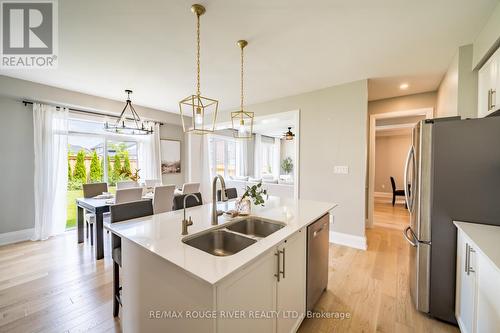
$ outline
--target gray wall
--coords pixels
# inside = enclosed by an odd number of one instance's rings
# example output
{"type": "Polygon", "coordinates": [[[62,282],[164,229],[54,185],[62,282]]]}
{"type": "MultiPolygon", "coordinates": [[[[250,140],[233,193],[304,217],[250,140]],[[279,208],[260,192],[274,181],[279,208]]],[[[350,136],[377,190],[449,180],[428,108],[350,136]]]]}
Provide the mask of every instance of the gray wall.
{"type": "Polygon", "coordinates": [[[31,108],[27,109],[22,103],[17,102],[12,99],[6,98],[0,96],[0,113],[1,117],[0,126],[0,154],[1,158],[0,167],[0,173],[2,176],[2,186],[0,186],[0,234],[15,231],[26,229],[33,228],[34,224],[34,199],[33,195],[34,187],[33,178],[34,166],[33,133],[33,120],[31,108]]]}
{"type": "MultiPolygon", "coordinates": [[[[300,109],[300,180],[299,190],[301,199],[306,199],[336,202],[339,206],[333,212],[335,219],[333,231],[364,237],[365,233],[365,190],[366,168],[367,134],[367,80],[362,80],[337,86],[248,106],[247,109],[254,112],[258,116],[300,109]],[[334,165],[349,165],[349,174],[345,175],[333,174],[334,165]]],[[[226,112],[220,114],[219,121],[229,121],[230,115],[226,112]]]]}

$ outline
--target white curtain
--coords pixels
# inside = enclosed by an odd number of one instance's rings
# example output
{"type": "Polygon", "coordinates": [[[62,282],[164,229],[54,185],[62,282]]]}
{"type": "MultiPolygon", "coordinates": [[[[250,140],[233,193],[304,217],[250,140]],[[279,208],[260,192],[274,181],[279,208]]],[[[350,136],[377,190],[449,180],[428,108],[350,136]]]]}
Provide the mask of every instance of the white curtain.
{"type": "Polygon", "coordinates": [[[138,161],[139,175],[141,180],[152,179],[162,179],[161,171],[160,134],[160,125],[156,123],[153,125],[153,134],[145,136],[140,139],[138,143],[138,161]]]}
{"type": "Polygon", "coordinates": [[[236,152],[237,156],[236,157],[237,160],[236,165],[236,174],[239,176],[247,176],[248,174],[248,141],[246,140],[239,140],[238,142],[237,140],[236,152]]]}
{"type": "Polygon", "coordinates": [[[35,225],[32,240],[44,240],[54,235],[59,234],[65,231],[66,219],[67,163],[68,139],[68,109],[34,103],[33,108],[34,142],[34,190],[35,212],[35,225]]]}
{"type": "Polygon", "coordinates": [[[262,139],[260,134],[255,134],[254,151],[254,177],[256,178],[260,178],[261,176],[262,164],[261,166],[262,160],[262,139]]]}
{"type": "Polygon", "coordinates": [[[201,163],[201,173],[200,190],[204,203],[212,202],[211,191],[211,183],[213,175],[211,170],[212,160],[212,155],[210,152],[210,145],[209,147],[211,136],[209,135],[203,135],[200,143],[201,143],[199,160],[197,161],[195,160],[191,162],[197,163],[201,163]]]}
{"type": "Polygon", "coordinates": [[[274,152],[272,171],[273,169],[273,176],[277,179],[278,179],[281,172],[281,142],[280,138],[274,138],[274,145],[273,154],[274,152]]]}

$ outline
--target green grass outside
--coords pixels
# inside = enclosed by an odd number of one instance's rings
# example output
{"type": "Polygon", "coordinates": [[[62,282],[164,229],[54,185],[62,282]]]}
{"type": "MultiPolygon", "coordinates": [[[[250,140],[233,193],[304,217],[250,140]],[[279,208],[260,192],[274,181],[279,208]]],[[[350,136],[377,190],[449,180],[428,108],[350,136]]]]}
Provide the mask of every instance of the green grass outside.
{"type": "MultiPolygon", "coordinates": [[[[79,198],[83,197],[83,191],[81,190],[68,190],[67,193],[67,216],[66,229],[76,228],[76,224],[77,210],[76,207],[76,199],[79,198]]],[[[116,191],[116,187],[109,187],[109,191],[113,193],[117,192],[116,191]]]]}

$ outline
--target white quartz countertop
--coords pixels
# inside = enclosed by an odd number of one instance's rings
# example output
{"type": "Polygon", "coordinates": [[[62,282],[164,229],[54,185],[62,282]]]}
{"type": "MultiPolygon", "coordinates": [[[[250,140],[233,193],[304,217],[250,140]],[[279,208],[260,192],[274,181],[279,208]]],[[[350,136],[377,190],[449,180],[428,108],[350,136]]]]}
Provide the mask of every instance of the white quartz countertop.
{"type": "MultiPolygon", "coordinates": [[[[273,197],[269,197],[264,207],[252,207],[252,216],[255,216],[284,223],[284,227],[235,254],[224,257],[215,256],[181,242],[185,238],[190,238],[195,234],[219,227],[235,220],[220,215],[218,227],[211,225],[211,216],[212,204],[207,204],[186,209],[186,216],[191,216],[194,224],[188,227],[189,236],[181,236],[183,210],[169,212],[107,225],[107,229],[116,234],[139,245],[198,278],[211,284],[216,284],[232,273],[246,265],[300,229],[312,223],[337,206],[333,203],[273,197]]],[[[234,202],[218,203],[218,209],[227,210],[234,207],[234,202]]]]}
{"type": "Polygon", "coordinates": [[[492,263],[495,266],[500,270],[500,226],[454,221],[454,224],[466,234],[476,245],[481,253],[487,257],[492,263]]]}

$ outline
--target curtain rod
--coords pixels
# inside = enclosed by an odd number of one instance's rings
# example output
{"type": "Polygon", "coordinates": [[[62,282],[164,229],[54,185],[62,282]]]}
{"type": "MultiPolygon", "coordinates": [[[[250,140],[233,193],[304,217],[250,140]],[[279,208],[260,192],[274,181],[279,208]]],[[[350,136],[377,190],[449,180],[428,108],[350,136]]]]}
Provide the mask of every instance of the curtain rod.
{"type": "MultiPolygon", "coordinates": [[[[97,111],[83,110],[79,109],[71,108],[68,107],[68,110],[74,113],[78,113],[89,114],[93,115],[109,117],[117,119],[120,117],[118,115],[110,114],[102,112],[97,111]]],[[[35,102],[31,101],[24,100],[21,102],[25,105],[23,106],[31,105],[35,102]]],[[[147,120],[155,123],[160,125],[164,125],[165,123],[155,120],[147,120]]],[[[124,118],[127,120],[134,121],[134,119],[132,118],[124,118]]],[[[61,106],[50,104],[58,108],[61,108],[61,106]]],[[[48,104],[46,103],[40,103],[43,104],[48,104]]]]}

